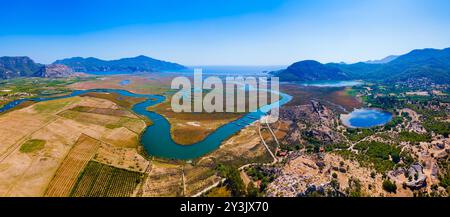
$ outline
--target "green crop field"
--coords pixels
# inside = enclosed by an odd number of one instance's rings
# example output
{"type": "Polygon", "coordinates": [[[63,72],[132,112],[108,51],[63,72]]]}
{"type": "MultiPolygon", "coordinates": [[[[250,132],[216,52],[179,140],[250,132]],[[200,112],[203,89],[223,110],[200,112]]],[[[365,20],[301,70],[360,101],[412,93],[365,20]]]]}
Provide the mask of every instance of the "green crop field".
{"type": "Polygon", "coordinates": [[[82,174],[78,179],[77,183],[72,190],[71,196],[78,197],[126,197],[131,196],[138,185],[143,181],[144,175],[140,173],[117,168],[96,162],[90,161],[82,174]]]}

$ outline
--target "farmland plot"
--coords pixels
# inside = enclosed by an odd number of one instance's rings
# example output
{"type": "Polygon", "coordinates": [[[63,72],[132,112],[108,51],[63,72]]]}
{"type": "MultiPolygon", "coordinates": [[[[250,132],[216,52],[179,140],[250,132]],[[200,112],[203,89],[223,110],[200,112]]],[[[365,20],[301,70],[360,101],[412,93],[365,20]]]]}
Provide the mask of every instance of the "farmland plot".
{"type": "Polygon", "coordinates": [[[182,195],[183,191],[182,178],[182,167],[179,165],[162,162],[154,161],[152,163],[152,168],[150,173],[145,184],[144,191],[144,196],[171,196],[173,197],[182,195]]]}
{"type": "Polygon", "coordinates": [[[140,183],[143,182],[144,174],[137,172],[130,171],[113,167],[93,161],[90,161],[82,174],[78,179],[76,186],[72,190],[71,196],[78,197],[127,197],[131,196],[140,183]]]}
{"type": "Polygon", "coordinates": [[[72,189],[76,183],[78,177],[85,167],[90,160],[93,157],[100,146],[101,142],[86,135],[82,134],[74,146],[70,151],[58,169],[54,177],[50,183],[46,192],[45,196],[56,197],[60,197],[69,196],[72,189]]]}

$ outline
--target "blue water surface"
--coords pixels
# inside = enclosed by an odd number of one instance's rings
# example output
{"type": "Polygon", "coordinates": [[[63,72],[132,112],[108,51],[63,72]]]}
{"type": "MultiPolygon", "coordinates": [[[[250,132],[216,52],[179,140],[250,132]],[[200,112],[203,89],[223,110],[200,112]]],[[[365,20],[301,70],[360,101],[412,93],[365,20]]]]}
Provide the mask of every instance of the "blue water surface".
{"type": "Polygon", "coordinates": [[[383,125],[387,123],[391,120],[393,116],[391,113],[376,109],[364,108],[360,109],[357,109],[350,113],[348,117],[344,122],[344,124],[348,125],[349,127],[360,128],[368,128],[383,125]]]}

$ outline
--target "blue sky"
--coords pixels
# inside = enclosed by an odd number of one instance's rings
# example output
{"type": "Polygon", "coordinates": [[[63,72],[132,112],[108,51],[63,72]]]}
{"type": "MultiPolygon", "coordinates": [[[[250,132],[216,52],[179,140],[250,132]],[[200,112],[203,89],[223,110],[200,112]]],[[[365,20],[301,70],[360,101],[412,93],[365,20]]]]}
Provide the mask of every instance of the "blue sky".
{"type": "Polygon", "coordinates": [[[194,0],[130,0],[126,1],[112,0],[68,0],[64,1],[48,0],[0,0],[1,9],[0,18],[0,56],[29,56],[41,63],[49,63],[61,58],[76,56],[92,56],[107,59],[144,55],[188,65],[286,65],[299,60],[314,59],[323,62],[350,62],[382,58],[391,54],[402,54],[417,48],[439,48],[450,47],[450,1],[444,0],[194,0]]]}

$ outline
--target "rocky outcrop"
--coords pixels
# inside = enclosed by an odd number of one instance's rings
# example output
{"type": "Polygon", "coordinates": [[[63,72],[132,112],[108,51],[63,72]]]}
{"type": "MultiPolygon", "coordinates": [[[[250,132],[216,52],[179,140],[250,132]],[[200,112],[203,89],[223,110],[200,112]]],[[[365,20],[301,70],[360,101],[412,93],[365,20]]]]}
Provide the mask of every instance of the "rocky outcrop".
{"type": "Polygon", "coordinates": [[[424,173],[423,172],[423,166],[418,163],[414,163],[416,164],[411,165],[407,172],[408,177],[410,177],[411,181],[406,182],[406,186],[410,188],[411,189],[419,189],[426,186],[426,177],[424,173]]]}
{"type": "Polygon", "coordinates": [[[307,138],[312,139],[325,144],[335,143],[342,140],[342,136],[334,130],[338,124],[338,120],[334,112],[319,102],[313,100],[309,103],[310,104],[283,108],[280,111],[280,120],[292,123],[288,134],[285,139],[285,143],[298,143],[298,141],[307,138]]]}
{"type": "Polygon", "coordinates": [[[69,77],[74,76],[74,73],[72,69],[67,66],[60,64],[49,64],[51,65],[46,65],[43,67],[37,72],[34,75],[38,77],[50,78],[54,78],[69,77]]]}
{"type": "Polygon", "coordinates": [[[326,183],[319,185],[309,184],[304,192],[300,192],[297,196],[298,197],[307,197],[314,196],[333,197],[344,197],[347,195],[346,194],[337,189],[333,186],[331,182],[327,183],[326,183]]]}
{"type": "Polygon", "coordinates": [[[42,64],[36,63],[28,57],[24,56],[25,57],[0,57],[0,79],[8,79],[18,77],[35,77],[54,78],[69,77],[75,75],[72,69],[65,65],[57,64],[44,65],[42,64]]]}

